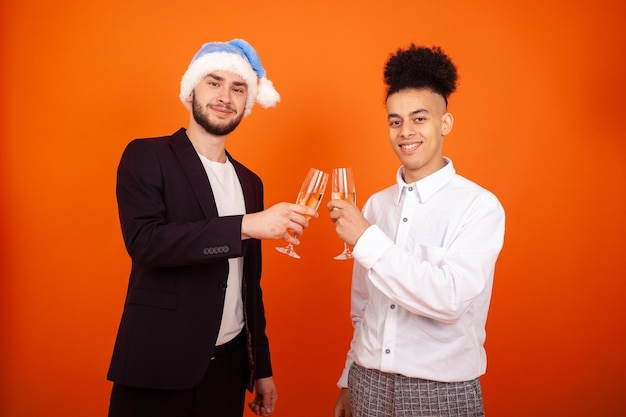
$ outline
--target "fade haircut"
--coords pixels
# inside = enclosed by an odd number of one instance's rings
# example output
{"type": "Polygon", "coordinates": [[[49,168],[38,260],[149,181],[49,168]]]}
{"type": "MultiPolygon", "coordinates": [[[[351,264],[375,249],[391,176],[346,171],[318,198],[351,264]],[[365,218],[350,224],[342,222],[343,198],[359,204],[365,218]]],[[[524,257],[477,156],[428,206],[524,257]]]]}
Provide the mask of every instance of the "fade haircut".
{"type": "Polygon", "coordinates": [[[385,65],[384,72],[384,81],[387,87],[385,100],[391,95],[405,89],[427,89],[443,97],[447,106],[449,97],[456,89],[458,77],[456,67],[440,47],[436,46],[429,48],[416,46],[412,43],[408,49],[398,49],[395,54],[392,54],[385,65]]]}

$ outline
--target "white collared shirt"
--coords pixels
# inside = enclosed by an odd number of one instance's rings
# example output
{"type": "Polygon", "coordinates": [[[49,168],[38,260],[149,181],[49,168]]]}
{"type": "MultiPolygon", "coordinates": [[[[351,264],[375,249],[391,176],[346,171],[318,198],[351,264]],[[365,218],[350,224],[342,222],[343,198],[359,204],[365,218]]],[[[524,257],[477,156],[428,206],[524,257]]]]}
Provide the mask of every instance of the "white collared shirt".
{"type": "Polygon", "coordinates": [[[360,238],[354,248],[353,255],[355,260],[352,281],[351,315],[355,329],[344,370],[338,383],[339,387],[347,387],[347,373],[353,361],[364,367],[407,376],[445,382],[467,381],[478,377],[486,372],[485,327],[491,294],[496,260],[503,245],[505,214],[502,206],[492,193],[457,174],[450,159],[445,158],[446,166],[414,184],[406,184],[402,178],[403,168],[398,169],[397,184],[374,194],[364,206],[363,213],[371,225],[360,238]]]}

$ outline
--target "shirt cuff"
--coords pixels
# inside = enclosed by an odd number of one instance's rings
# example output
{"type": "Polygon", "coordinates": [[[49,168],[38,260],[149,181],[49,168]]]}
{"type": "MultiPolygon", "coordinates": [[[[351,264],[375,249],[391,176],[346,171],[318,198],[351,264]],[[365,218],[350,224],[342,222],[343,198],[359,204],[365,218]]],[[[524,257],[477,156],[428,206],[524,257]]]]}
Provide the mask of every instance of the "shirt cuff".
{"type": "Polygon", "coordinates": [[[353,256],[365,269],[370,269],[393,244],[393,243],[378,226],[372,225],[366,229],[357,242],[353,249],[353,256]]]}
{"type": "Polygon", "coordinates": [[[345,368],[343,371],[341,376],[338,382],[337,381],[337,386],[342,389],[344,388],[348,388],[348,380],[349,368],[345,368]]]}

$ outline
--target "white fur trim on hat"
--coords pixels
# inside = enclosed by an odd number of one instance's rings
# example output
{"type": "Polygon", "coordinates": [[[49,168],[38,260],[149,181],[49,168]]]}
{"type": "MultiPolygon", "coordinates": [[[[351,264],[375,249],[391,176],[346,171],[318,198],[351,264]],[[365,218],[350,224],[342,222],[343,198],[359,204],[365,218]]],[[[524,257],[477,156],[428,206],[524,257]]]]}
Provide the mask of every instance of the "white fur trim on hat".
{"type": "Polygon", "coordinates": [[[273,82],[264,77],[259,79],[258,92],[256,100],[262,107],[266,108],[275,106],[280,100],[280,96],[273,86],[273,82]]]}

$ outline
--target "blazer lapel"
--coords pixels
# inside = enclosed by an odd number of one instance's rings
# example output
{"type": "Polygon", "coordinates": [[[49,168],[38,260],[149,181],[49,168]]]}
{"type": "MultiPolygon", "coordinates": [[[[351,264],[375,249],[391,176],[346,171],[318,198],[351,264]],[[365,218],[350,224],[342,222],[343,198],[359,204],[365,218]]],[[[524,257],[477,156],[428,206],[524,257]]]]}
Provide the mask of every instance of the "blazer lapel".
{"type": "Polygon", "coordinates": [[[172,148],[180,162],[188,178],[201,207],[204,214],[207,219],[218,216],[217,206],[215,201],[213,192],[204,167],[191,142],[188,138],[184,129],[181,129],[172,135],[172,148]]]}

